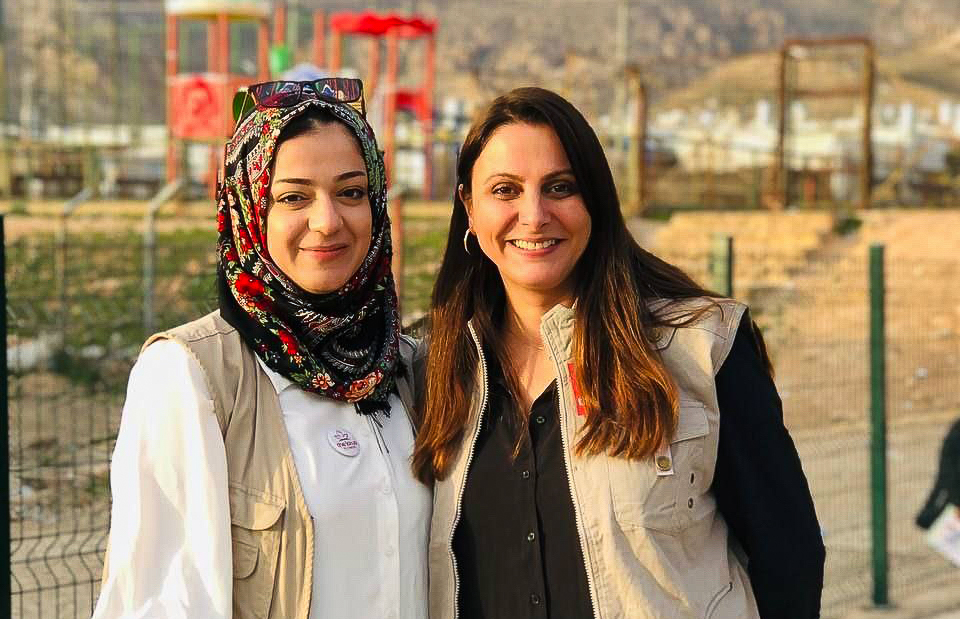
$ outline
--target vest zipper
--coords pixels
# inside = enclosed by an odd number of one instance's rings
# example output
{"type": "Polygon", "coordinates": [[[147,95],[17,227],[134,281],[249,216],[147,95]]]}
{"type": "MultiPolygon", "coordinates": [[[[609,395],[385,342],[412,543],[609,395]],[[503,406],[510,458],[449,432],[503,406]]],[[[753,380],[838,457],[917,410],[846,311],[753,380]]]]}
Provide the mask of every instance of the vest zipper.
{"type": "Polygon", "coordinates": [[[475,446],[482,424],[483,414],[486,407],[488,394],[487,383],[487,366],[480,342],[472,324],[468,322],[468,327],[472,338],[477,349],[481,366],[482,398],[475,431],[470,444],[464,474],[464,480],[459,489],[457,498],[455,515],[448,542],[448,548],[452,561],[454,576],[454,619],[459,616],[459,607],[458,603],[460,586],[457,562],[453,547],[453,539],[461,514],[461,506],[467,478],[474,454],[475,446]]]}
{"type": "Polygon", "coordinates": [[[732,590],[733,586],[732,580],[722,590],[715,594],[713,598],[708,605],[704,615],[705,619],[710,619],[725,596],[732,590]]]}
{"type": "Polygon", "coordinates": [[[575,520],[588,583],[588,588],[594,619],[600,619],[595,590],[596,585],[590,568],[584,536],[581,510],[573,491],[573,478],[566,436],[566,412],[563,401],[563,392],[561,379],[562,371],[551,345],[551,355],[556,366],[558,383],[557,388],[558,405],[560,413],[560,432],[564,458],[564,462],[568,479],[568,488],[574,509],[575,520]]]}

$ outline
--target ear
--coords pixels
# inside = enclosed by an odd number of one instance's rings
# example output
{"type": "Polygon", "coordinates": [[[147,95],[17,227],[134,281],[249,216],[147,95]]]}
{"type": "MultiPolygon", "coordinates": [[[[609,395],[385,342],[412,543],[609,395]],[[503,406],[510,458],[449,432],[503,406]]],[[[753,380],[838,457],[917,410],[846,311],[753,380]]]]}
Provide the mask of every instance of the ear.
{"type": "Polygon", "coordinates": [[[467,192],[462,182],[457,188],[458,197],[464,205],[467,211],[468,215],[470,215],[472,211],[472,198],[471,194],[467,192]]]}
{"type": "Polygon", "coordinates": [[[457,186],[457,193],[459,198],[464,205],[468,218],[468,229],[472,231],[473,230],[472,215],[472,195],[466,191],[464,186],[462,183],[457,186]]]}

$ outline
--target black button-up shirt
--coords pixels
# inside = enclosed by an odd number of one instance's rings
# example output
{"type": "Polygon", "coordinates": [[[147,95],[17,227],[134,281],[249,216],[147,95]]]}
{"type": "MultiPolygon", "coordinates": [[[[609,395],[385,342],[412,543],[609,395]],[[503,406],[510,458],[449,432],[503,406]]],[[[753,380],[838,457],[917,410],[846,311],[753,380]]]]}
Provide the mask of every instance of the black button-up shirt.
{"type": "Polygon", "coordinates": [[[490,390],[488,406],[478,438],[463,501],[461,518],[453,539],[460,579],[460,614],[465,619],[492,618],[525,618],[580,619],[592,616],[589,591],[563,454],[558,415],[558,394],[554,382],[533,402],[528,424],[529,440],[524,442],[516,459],[513,455],[517,434],[515,415],[509,409],[511,398],[495,359],[488,364],[490,390]]]}
{"type": "MultiPolygon", "coordinates": [[[[522,445],[517,459],[512,458],[517,435],[514,416],[506,413],[511,398],[493,354],[487,355],[490,392],[463,496],[461,516],[452,543],[460,579],[459,608],[463,619],[539,618],[580,619],[594,616],[563,453],[558,416],[558,396],[554,382],[533,404],[528,423],[529,440],[522,445]]],[[[748,570],[761,618],[810,619],[819,616],[824,550],[812,501],[795,447],[783,423],[781,404],[774,385],[761,360],[749,315],[744,316],[731,351],[715,379],[721,416],[717,460],[712,488],[720,512],[749,558],[748,570]]]]}

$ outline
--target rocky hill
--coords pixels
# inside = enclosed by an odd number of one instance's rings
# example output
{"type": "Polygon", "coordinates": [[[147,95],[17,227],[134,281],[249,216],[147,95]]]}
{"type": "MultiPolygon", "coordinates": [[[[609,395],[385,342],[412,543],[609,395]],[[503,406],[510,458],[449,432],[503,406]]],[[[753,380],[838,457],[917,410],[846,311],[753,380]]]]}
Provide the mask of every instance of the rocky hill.
{"type": "MultiPolygon", "coordinates": [[[[539,84],[563,91],[591,113],[603,113],[611,104],[625,58],[643,71],[656,100],[700,98],[702,91],[684,91],[702,77],[716,80],[720,91],[752,98],[754,91],[767,91],[774,75],[773,51],[788,37],[869,34],[877,42],[881,68],[906,93],[912,88],[950,94],[960,89],[959,72],[943,59],[960,59],[960,4],[954,0],[877,0],[847,3],[825,0],[287,0],[293,14],[307,15],[308,9],[416,12],[439,20],[437,93],[478,101],[518,84],[539,84]]],[[[30,12],[25,2],[3,3],[6,74],[11,78],[7,117],[14,118],[25,96],[52,117],[63,111],[51,102],[63,98],[64,81],[81,82],[71,90],[67,106],[93,121],[137,114],[146,122],[163,118],[163,4],[161,0],[33,0],[30,12]],[[136,79],[140,101],[103,105],[115,99],[130,100],[129,80],[136,79]],[[134,51],[141,54],[135,63],[127,60],[134,51]],[[44,80],[41,76],[59,76],[64,80],[44,80]]],[[[412,45],[403,64],[415,73],[423,55],[412,45]]],[[[358,43],[344,55],[362,67],[365,48],[358,43]]],[[[241,37],[237,51],[254,44],[255,37],[241,37]]],[[[197,40],[195,55],[203,56],[203,41],[197,40]]],[[[308,41],[297,52],[306,57],[308,41]]],[[[299,31],[310,33],[305,21],[299,31]]]]}

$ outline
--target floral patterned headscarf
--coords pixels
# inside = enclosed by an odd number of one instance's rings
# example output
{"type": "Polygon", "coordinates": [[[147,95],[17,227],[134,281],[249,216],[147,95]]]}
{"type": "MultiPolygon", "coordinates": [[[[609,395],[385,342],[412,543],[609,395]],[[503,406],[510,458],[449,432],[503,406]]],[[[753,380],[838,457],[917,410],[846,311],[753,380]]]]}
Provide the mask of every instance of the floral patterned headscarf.
{"type": "Polygon", "coordinates": [[[393,388],[398,363],[399,321],[397,298],[391,268],[390,221],[387,212],[385,169],[372,129],[354,109],[346,105],[311,98],[289,108],[257,109],[237,127],[225,150],[225,170],[217,192],[220,276],[231,294],[221,293],[221,314],[243,337],[265,364],[302,388],[334,399],[356,403],[359,413],[389,412],[387,399],[393,388]],[[290,121],[318,108],[345,125],[358,140],[368,176],[368,192],[372,215],[372,236],[369,249],[356,273],[338,290],[320,295],[304,291],[279,269],[267,251],[266,224],[272,169],[280,133],[290,121]]]}

